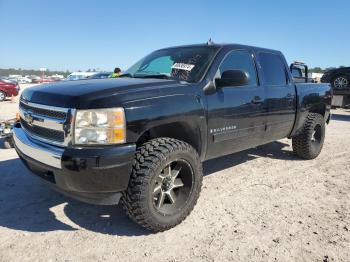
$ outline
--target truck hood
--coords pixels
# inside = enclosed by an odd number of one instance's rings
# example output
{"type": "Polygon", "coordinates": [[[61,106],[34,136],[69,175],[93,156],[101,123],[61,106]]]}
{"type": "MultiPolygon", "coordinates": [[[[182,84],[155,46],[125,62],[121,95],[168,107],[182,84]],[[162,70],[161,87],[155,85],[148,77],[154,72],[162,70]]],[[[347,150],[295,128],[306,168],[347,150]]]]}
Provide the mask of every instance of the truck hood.
{"type": "Polygon", "coordinates": [[[161,89],[182,85],[185,85],[173,80],[153,79],[118,78],[116,79],[102,79],[90,80],[64,81],[50,84],[46,84],[28,88],[22,92],[21,99],[25,100],[29,102],[53,106],[71,108],[100,108],[114,106],[118,106],[126,100],[136,99],[149,95],[152,89],[152,96],[157,95],[157,93],[164,93],[161,89]],[[155,92],[156,89],[160,90],[155,92]]]}

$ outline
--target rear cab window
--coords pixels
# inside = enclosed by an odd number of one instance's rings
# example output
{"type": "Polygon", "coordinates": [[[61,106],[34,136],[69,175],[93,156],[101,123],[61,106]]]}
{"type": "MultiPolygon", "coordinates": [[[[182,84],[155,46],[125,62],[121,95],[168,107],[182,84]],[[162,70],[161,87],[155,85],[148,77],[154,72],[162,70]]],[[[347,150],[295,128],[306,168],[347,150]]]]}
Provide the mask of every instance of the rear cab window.
{"type": "Polygon", "coordinates": [[[278,86],[287,85],[288,83],[288,76],[285,64],[284,63],[280,56],[277,54],[266,52],[260,52],[259,54],[258,52],[259,61],[261,68],[263,76],[264,83],[265,85],[274,86],[278,86]]]}

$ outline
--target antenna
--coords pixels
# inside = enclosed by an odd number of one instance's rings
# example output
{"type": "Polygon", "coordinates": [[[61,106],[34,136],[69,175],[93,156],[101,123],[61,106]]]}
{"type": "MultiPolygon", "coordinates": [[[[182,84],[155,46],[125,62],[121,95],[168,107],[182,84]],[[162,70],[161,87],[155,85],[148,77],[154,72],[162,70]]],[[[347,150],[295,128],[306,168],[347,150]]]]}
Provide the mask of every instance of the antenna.
{"type": "Polygon", "coordinates": [[[207,45],[213,45],[214,43],[210,37],[208,41],[207,40],[207,45]]]}

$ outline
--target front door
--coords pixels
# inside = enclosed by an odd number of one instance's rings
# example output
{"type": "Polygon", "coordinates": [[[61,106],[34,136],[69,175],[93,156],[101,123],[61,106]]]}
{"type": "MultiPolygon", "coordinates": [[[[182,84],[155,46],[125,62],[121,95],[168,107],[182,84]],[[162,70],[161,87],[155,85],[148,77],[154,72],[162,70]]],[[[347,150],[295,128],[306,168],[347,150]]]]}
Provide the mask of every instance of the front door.
{"type": "Polygon", "coordinates": [[[265,97],[265,92],[263,87],[259,85],[253,54],[247,50],[231,50],[223,60],[217,71],[215,78],[220,78],[223,72],[230,70],[242,70],[246,72],[248,76],[248,84],[241,86],[225,86],[218,88],[215,94],[207,95],[208,115],[208,144],[207,159],[212,158],[239,151],[258,145],[262,142],[266,126],[265,121],[265,114],[266,108],[264,107],[265,97]]]}

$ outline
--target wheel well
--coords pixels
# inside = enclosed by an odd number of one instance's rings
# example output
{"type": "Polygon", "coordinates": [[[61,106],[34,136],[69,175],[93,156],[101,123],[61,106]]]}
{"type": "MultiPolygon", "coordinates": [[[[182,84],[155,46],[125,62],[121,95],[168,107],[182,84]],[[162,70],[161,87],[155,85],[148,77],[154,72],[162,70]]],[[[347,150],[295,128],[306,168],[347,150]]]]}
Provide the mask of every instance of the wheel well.
{"type": "Polygon", "coordinates": [[[317,104],[319,105],[315,105],[310,108],[309,112],[312,113],[316,113],[322,115],[324,118],[326,110],[326,106],[323,104],[317,104]]]}
{"type": "Polygon", "coordinates": [[[201,140],[199,134],[200,130],[194,127],[192,127],[187,124],[183,122],[175,122],[154,127],[144,132],[139,138],[136,143],[138,146],[151,139],[161,137],[167,137],[177,139],[185,142],[189,144],[200,154],[201,152],[201,140]]]}

